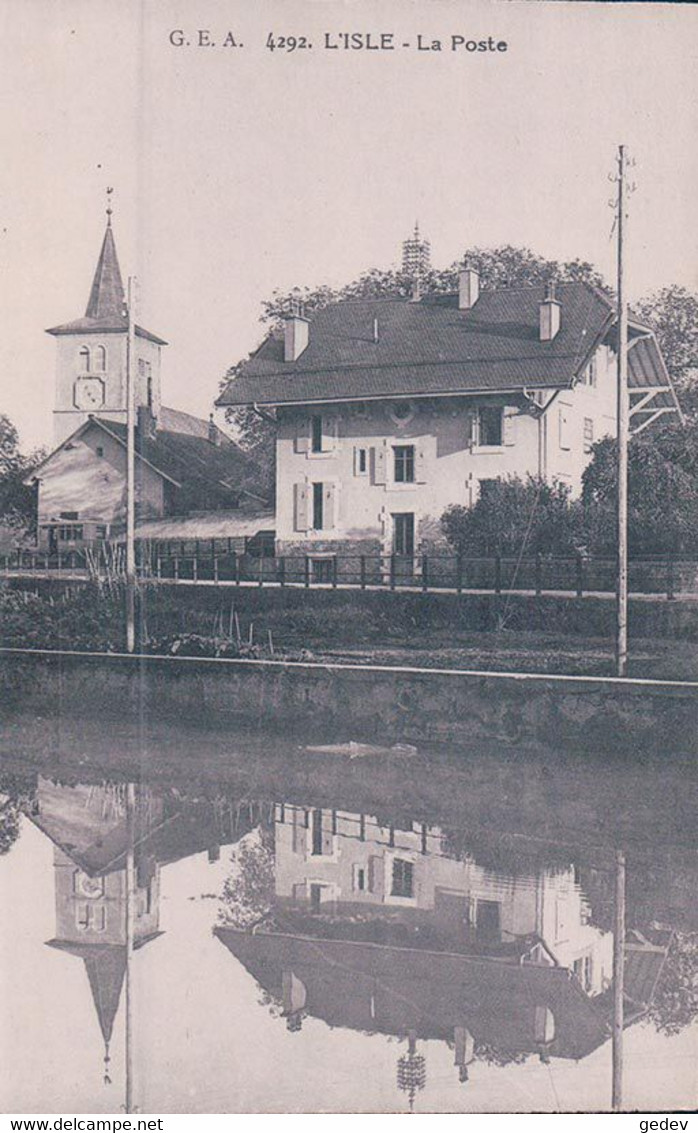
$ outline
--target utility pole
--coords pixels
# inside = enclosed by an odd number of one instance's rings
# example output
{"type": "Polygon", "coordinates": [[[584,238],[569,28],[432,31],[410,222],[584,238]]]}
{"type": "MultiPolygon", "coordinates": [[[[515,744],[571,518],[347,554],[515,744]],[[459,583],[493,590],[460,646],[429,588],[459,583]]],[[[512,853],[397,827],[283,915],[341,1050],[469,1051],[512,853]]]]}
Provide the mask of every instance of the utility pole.
{"type": "Polygon", "coordinates": [[[128,325],[126,382],[127,420],[126,523],[126,644],[127,652],[131,653],[135,652],[135,596],[136,578],[135,555],[135,475],[136,351],[135,335],[136,331],[136,277],[129,277],[127,313],[128,325]]]}
{"type": "Polygon", "coordinates": [[[627,163],[626,146],[620,145],[618,151],[618,167],[617,230],[618,234],[617,257],[618,348],[617,365],[617,605],[616,674],[620,677],[627,677],[628,655],[628,470],[629,402],[627,374],[628,334],[628,314],[625,285],[626,193],[626,171],[627,163]]]}
{"type": "Polygon", "coordinates": [[[125,900],[125,927],[126,949],[125,996],[125,1113],[133,1113],[133,1004],[132,971],[134,946],[134,920],[135,872],[134,852],[135,838],[135,784],[128,783],[126,789],[126,818],[127,840],[125,882],[126,889],[125,900]]]}
{"type": "Polygon", "coordinates": [[[612,1043],[612,1112],[622,1111],[624,1002],[625,908],[625,853],[619,850],[616,854],[614,940],[613,945],[613,1020],[612,1043]]]}

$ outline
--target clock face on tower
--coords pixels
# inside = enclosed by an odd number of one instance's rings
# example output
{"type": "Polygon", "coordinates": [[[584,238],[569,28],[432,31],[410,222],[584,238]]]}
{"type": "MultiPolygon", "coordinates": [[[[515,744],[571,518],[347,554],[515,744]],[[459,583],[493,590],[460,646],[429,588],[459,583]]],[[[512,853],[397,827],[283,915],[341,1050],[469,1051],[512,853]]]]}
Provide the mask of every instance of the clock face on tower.
{"type": "Polygon", "coordinates": [[[102,407],[104,403],[104,382],[98,377],[78,377],[74,385],[74,404],[78,409],[89,412],[102,407]]]}

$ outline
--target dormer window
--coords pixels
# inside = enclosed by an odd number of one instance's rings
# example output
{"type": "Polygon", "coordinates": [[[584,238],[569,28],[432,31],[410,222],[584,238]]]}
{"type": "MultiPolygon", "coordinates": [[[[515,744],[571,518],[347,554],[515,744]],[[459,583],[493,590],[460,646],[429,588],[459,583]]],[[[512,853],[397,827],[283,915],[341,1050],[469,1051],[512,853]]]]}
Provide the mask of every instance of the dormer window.
{"type": "Polygon", "coordinates": [[[87,346],[82,346],[79,351],[79,365],[82,372],[89,373],[91,368],[90,351],[87,346]]]}

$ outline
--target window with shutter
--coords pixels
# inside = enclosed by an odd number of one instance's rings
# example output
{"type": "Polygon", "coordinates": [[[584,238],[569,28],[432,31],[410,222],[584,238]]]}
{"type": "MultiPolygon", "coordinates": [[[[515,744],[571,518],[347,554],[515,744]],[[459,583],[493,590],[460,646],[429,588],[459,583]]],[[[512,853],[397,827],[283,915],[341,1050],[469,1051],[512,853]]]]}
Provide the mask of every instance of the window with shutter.
{"type": "Polygon", "coordinates": [[[325,485],[322,482],[312,483],[312,530],[322,530],[324,526],[324,489],[325,485]]]}
{"type": "Polygon", "coordinates": [[[570,441],[569,410],[567,406],[561,406],[558,413],[559,433],[559,448],[567,451],[570,447],[570,441]]]}
{"type": "Polygon", "coordinates": [[[503,409],[496,406],[481,406],[478,415],[478,446],[483,447],[497,447],[502,445],[503,417],[503,409]]]}

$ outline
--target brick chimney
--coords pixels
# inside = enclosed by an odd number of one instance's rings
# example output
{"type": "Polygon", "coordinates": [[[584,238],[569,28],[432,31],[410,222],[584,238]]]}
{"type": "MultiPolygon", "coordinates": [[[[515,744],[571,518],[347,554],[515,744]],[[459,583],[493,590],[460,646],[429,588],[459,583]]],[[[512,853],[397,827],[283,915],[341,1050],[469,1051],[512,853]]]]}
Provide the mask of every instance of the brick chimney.
{"type": "Polygon", "coordinates": [[[476,267],[470,262],[466,261],[463,265],[459,273],[459,309],[464,310],[471,309],[477,301],[479,296],[480,282],[480,276],[476,267]]]}
{"type": "Polygon", "coordinates": [[[297,311],[293,311],[286,319],[284,327],[284,362],[294,362],[300,357],[308,345],[309,339],[309,321],[297,311]]]}
{"type": "Polygon", "coordinates": [[[556,291],[555,282],[551,281],[546,286],[544,298],[539,307],[539,327],[540,341],[547,342],[553,341],[560,329],[561,317],[561,304],[556,298],[556,291]]]}

